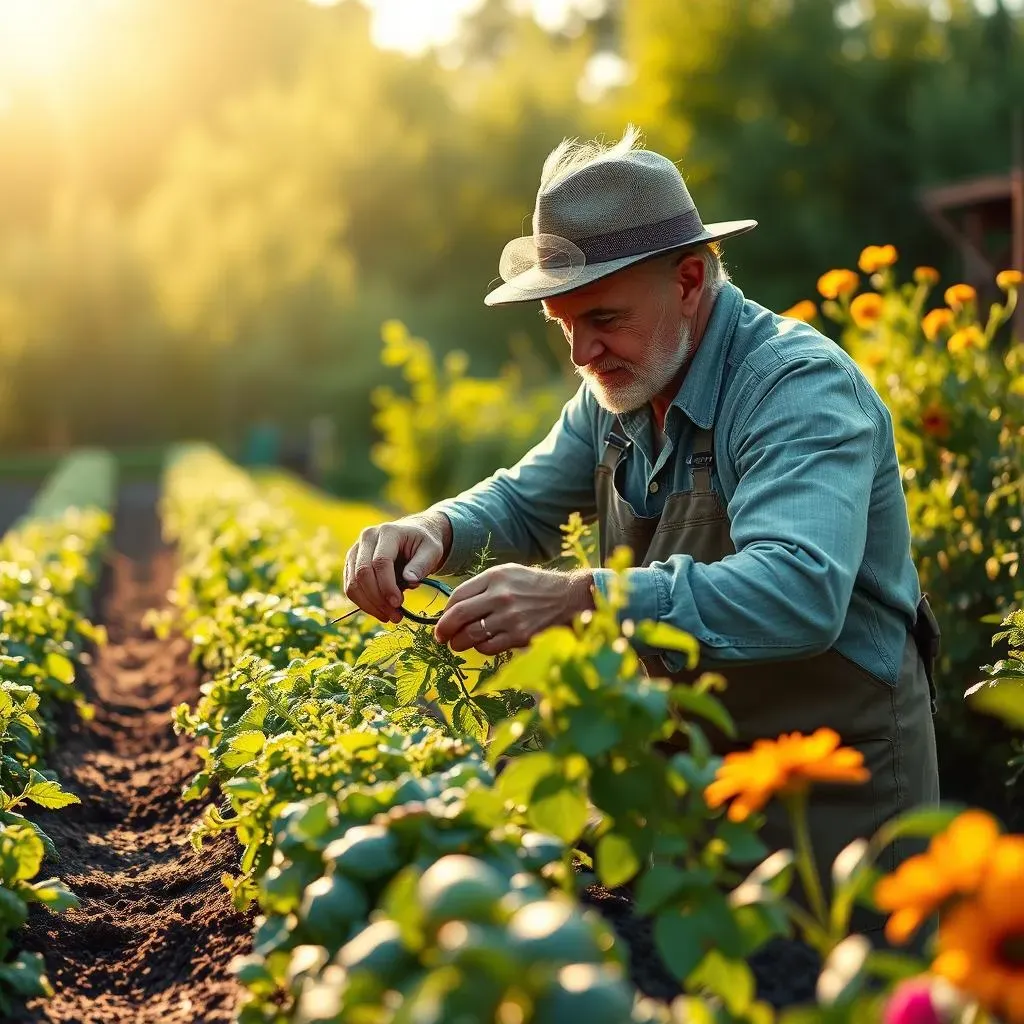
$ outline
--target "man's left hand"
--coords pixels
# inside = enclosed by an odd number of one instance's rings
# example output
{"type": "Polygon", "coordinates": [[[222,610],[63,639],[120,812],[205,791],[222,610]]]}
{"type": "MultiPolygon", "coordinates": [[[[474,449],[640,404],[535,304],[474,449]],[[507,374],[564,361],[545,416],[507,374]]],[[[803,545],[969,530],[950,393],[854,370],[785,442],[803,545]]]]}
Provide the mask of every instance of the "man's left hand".
{"type": "Polygon", "coordinates": [[[451,595],[444,613],[435,626],[434,637],[457,652],[474,648],[482,654],[492,656],[514,648],[526,647],[532,637],[549,626],[570,623],[576,614],[594,607],[592,591],[593,577],[588,570],[565,572],[511,564],[504,564],[489,568],[458,586],[451,595]]]}

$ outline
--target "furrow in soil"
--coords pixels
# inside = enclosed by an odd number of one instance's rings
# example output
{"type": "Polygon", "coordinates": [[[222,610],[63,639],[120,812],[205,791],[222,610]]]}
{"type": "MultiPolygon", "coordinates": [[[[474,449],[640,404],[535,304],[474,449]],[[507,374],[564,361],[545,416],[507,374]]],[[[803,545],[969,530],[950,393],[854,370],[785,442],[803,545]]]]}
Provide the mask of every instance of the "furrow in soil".
{"type": "Polygon", "coordinates": [[[36,817],[55,842],[62,859],[44,866],[45,874],[57,874],[79,895],[82,909],[58,915],[36,908],[22,936],[24,946],[43,953],[56,994],[52,1000],[32,1002],[16,1019],[54,1024],[186,1024],[231,1022],[240,992],[227,967],[234,956],[250,951],[251,918],[236,912],[220,880],[223,873],[237,870],[238,848],[230,837],[206,843],[201,855],[191,848],[187,836],[202,807],[180,801],[181,789],[200,765],[189,741],[174,735],[169,718],[174,705],[198,698],[199,673],[188,661],[189,645],[184,639],[157,640],[142,623],[146,610],[163,606],[173,573],[173,556],[159,545],[152,493],[139,488],[121,492],[116,542],[100,597],[100,617],[109,632],[109,644],[97,651],[85,685],[96,716],[89,722],[67,716],[53,765],[66,787],[81,798],[82,804],[36,817]]]}

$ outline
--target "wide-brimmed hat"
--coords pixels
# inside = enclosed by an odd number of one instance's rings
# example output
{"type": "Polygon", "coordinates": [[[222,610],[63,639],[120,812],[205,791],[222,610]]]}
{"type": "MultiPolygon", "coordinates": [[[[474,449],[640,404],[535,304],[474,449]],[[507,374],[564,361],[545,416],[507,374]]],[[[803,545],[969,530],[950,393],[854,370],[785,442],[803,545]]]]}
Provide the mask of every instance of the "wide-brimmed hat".
{"type": "Polygon", "coordinates": [[[503,250],[498,269],[504,283],[487,294],[483,302],[490,306],[537,300],[569,292],[652,256],[734,236],[752,230],[758,222],[750,219],[704,224],[676,165],[666,157],[650,150],[638,149],[602,156],[577,171],[539,188],[533,216],[533,234],[510,241],[503,250]]]}

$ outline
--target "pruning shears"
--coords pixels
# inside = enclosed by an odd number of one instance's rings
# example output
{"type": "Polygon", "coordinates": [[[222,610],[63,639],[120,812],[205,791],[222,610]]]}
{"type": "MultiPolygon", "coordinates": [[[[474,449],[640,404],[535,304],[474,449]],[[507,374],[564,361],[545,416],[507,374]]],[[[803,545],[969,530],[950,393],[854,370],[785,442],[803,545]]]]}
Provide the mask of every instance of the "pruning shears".
{"type": "MultiPolygon", "coordinates": [[[[429,625],[437,623],[442,616],[443,612],[435,615],[427,615],[411,611],[402,604],[397,610],[407,619],[417,623],[429,625]]],[[[447,597],[451,595],[453,589],[443,582],[431,577],[426,577],[419,581],[419,585],[425,585],[437,591],[447,597]]],[[[400,590],[409,589],[412,585],[402,577],[402,573],[405,563],[401,561],[395,562],[396,582],[400,590]]],[[[331,621],[332,625],[362,610],[358,607],[331,621]]]]}

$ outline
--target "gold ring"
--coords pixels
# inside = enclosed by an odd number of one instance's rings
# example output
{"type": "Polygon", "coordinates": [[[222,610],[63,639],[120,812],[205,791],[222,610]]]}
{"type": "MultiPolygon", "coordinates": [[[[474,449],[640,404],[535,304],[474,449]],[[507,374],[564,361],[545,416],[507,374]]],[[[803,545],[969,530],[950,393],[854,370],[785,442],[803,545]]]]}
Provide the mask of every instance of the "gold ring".
{"type": "Polygon", "coordinates": [[[492,640],[494,636],[486,626],[484,618],[479,619],[480,625],[488,640],[492,640]]]}

